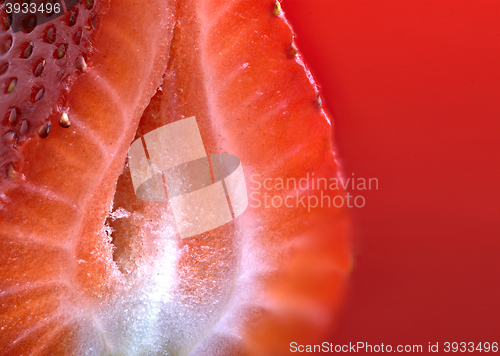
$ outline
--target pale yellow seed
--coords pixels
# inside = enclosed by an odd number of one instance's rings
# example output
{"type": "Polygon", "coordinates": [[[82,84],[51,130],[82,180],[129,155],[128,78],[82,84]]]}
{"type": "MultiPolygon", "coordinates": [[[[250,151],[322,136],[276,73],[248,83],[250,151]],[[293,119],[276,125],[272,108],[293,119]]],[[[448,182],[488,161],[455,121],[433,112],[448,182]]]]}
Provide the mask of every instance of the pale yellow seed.
{"type": "Polygon", "coordinates": [[[85,60],[83,56],[81,55],[77,58],[76,63],[76,67],[81,73],[85,73],[87,70],[87,65],[85,60]]]}
{"type": "Polygon", "coordinates": [[[275,16],[279,16],[282,12],[282,10],[280,2],[277,0],[276,1],[274,7],[274,8],[273,12],[275,16]]]}
{"type": "Polygon", "coordinates": [[[69,128],[71,125],[69,118],[66,112],[61,115],[60,121],[60,125],[64,128],[69,128]]]}
{"type": "Polygon", "coordinates": [[[7,178],[15,180],[16,178],[17,180],[17,175],[13,167],[12,163],[9,163],[6,168],[6,174],[7,178]]]}
{"type": "Polygon", "coordinates": [[[12,93],[15,88],[17,84],[17,79],[12,79],[10,83],[7,90],[7,93],[12,93]]]}

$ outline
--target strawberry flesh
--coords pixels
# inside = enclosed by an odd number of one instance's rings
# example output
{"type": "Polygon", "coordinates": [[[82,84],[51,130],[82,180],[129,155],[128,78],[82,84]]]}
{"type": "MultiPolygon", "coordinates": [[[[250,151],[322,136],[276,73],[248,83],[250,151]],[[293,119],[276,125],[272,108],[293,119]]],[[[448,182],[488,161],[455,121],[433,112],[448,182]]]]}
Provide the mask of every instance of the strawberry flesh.
{"type": "MultiPolygon", "coordinates": [[[[160,126],[195,115],[208,153],[232,153],[241,159],[248,188],[268,178],[302,178],[311,173],[319,177],[337,177],[329,119],[320,104],[318,89],[293,43],[293,34],[277,3],[271,0],[200,0],[158,1],[114,0],[100,0],[89,10],[86,2],[77,4],[70,13],[33,29],[13,33],[10,28],[1,34],[6,52],[0,62],[3,84],[2,104],[3,112],[0,168],[6,173],[0,183],[0,248],[6,252],[0,255],[0,281],[3,323],[1,347],[9,354],[81,354],[91,349],[97,354],[192,354],[212,353],[270,355],[282,355],[289,340],[311,340],[325,329],[339,302],[350,262],[346,240],[347,222],[345,209],[251,207],[232,222],[191,239],[177,240],[175,222],[167,205],[139,201],[135,196],[127,169],[120,177],[131,140],[160,126]],[[114,221],[110,217],[121,215],[119,207],[129,213],[114,221]],[[109,215],[114,196],[114,211],[109,215]]],[[[300,189],[274,192],[319,197],[319,190],[300,189]]],[[[325,192],[330,198],[337,192],[325,192]]]]}

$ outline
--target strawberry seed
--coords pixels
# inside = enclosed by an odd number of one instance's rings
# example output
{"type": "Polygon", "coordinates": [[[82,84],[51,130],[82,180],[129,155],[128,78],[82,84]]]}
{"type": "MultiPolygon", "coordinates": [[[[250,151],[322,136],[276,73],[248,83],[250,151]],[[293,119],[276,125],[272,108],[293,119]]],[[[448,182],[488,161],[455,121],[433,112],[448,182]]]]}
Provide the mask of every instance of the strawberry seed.
{"type": "Polygon", "coordinates": [[[71,125],[69,118],[66,112],[61,115],[60,122],[60,126],[62,126],[64,128],[69,128],[71,125]]]}
{"type": "Polygon", "coordinates": [[[51,124],[50,121],[47,121],[39,128],[38,133],[39,137],[44,138],[48,137],[48,136],[50,132],[50,128],[51,124]]]}
{"type": "Polygon", "coordinates": [[[44,91],[45,91],[43,87],[40,87],[37,92],[36,96],[35,97],[35,102],[39,101],[43,96],[44,95],[44,91]]]}
{"type": "Polygon", "coordinates": [[[46,37],[46,42],[51,43],[51,44],[55,42],[56,38],[56,31],[55,27],[51,27],[47,32],[46,37]]]}
{"type": "Polygon", "coordinates": [[[276,0],[274,6],[273,13],[275,16],[279,16],[281,14],[282,10],[280,2],[277,0],[276,0]]]}
{"type": "Polygon", "coordinates": [[[0,75],[4,74],[7,70],[9,67],[9,63],[6,63],[0,67],[0,75]]]}
{"type": "Polygon", "coordinates": [[[46,62],[47,61],[43,60],[37,66],[34,72],[35,77],[39,77],[42,73],[45,66],[46,62]]]}
{"type": "Polygon", "coordinates": [[[28,124],[27,120],[23,120],[23,121],[20,128],[19,132],[21,136],[24,136],[27,132],[28,128],[28,124]]]}
{"type": "Polygon", "coordinates": [[[75,9],[71,14],[68,23],[68,25],[71,27],[75,25],[77,20],[78,13],[78,9],[75,9]]]}
{"type": "Polygon", "coordinates": [[[33,52],[34,44],[32,41],[25,50],[23,55],[24,59],[25,59],[29,58],[32,54],[33,52]]]}
{"type": "Polygon", "coordinates": [[[81,73],[85,73],[87,70],[87,65],[85,60],[83,56],[81,55],[77,58],[76,63],[76,67],[81,73]]]}
{"type": "Polygon", "coordinates": [[[15,171],[12,163],[9,163],[6,168],[6,177],[10,179],[16,180],[17,179],[17,175],[15,171]]]}
{"type": "Polygon", "coordinates": [[[66,46],[67,45],[63,44],[58,48],[57,55],[57,59],[60,59],[64,57],[66,52],[66,46]]]}
{"type": "Polygon", "coordinates": [[[9,119],[9,123],[11,124],[15,124],[16,120],[17,122],[18,113],[16,108],[13,108],[10,112],[9,119]]]}
{"type": "Polygon", "coordinates": [[[7,132],[4,137],[4,142],[8,145],[13,144],[16,140],[17,135],[15,131],[9,131],[11,132],[7,132]]]}
{"type": "Polygon", "coordinates": [[[17,84],[17,79],[12,79],[9,84],[7,89],[7,93],[12,93],[14,90],[17,84]]]}

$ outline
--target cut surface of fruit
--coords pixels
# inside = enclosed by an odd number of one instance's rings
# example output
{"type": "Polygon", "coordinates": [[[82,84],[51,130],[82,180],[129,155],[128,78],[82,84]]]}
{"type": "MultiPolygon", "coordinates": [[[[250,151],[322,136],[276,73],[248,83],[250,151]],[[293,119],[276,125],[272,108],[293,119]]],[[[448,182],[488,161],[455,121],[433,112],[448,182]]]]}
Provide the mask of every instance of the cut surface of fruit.
{"type": "Polygon", "coordinates": [[[0,104],[2,114],[0,152],[0,239],[3,249],[0,258],[2,313],[0,342],[3,355],[46,353],[57,348],[60,354],[88,354],[104,348],[93,314],[97,299],[104,300],[120,276],[112,269],[112,248],[102,232],[117,178],[122,170],[126,152],[135,132],[141,115],[155,91],[165,70],[173,25],[173,3],[164,1],[143,3],[127,1],[95,1],[90,11],[85,3],[77,4],[73,10],[79,12],[76,22],[70,26],[70,13],[37,27],[28,33],[2,29],[2,63],[9,67],[1,76],[3,88],[0,104]],[[88,68],[84,72],[75,64],[83,54],[88,68]],[[58,123],[63,113],[67,114],[71,127],[64,127],[58,123]],[[45,88],[43,95],[32,97],[32,86],[45,88]],[[6,141],[3,136],[13,131],[15,139],[6,141]],[[30,55],[25,58],[26,46],[33,46],[30,55]],[[11,77],[17,80],[16,86],[10,91],[11,77]],[[50,121],[50,130],[39,128],[50,121]],[[147,21],[137,22],[137,17],[145,17],[147,21]],[[36,70],[45,61],[43,70],[36,70]]]}
{"type": "MultiPolygon", "coordinates": [[[[0,264],[3,327],[7,328],[0,342],[8,354],[31,353],[74,354],[247,355],[287,355],[290,341],[312,341],[330,326],[341,299],[350,263],[347,214],[336,198],[343,199],[343,190],[329,188],[332,181],[339,180],[331,136],[331,123],[321,106],[318,89],[293,44],[293,32],[274,1],[156,1],[138,4],[130,1],[109,2],[94,22],[96,32],[88,35],[84,47],[62,47],[72,62],[61,67],[71,71],[66,82],[43,76],[56,72],[60,47],[53,43],[55,57],[43,70],[41,77],[51,89],[39,97],[44,109],[37,109],[37,99],[32,102],[9,97],[8,89],[1,107],[7,114],[1,127],[7,136],[9,123],[32,113],[34,118],[23,144],[16,140],[2,147],[2,168],[6,173],[0,184],[0,242],[3,246],[0,264]],[[229,153],[238,156],[242,162],[250,203],[246,211],[230,223],[188,239],[180,239],[170,202],[144,202],[135,197],[128,165],[123,166],[130,143],[160,126],[195,116],[207,154],[229,153]]],[[[67,25],[71,13],[19,36],[39,35],[33,42],[33,57],[45,31],[67,25]]],[[[28,80],[25,61],[8,65],[19,80],[28,80]]],[[[75,6],[79,16],[86,13],[85,3],[75,6]]],[[[3,35],[18,43],[17,34],[6,31],[3,35]]]]}

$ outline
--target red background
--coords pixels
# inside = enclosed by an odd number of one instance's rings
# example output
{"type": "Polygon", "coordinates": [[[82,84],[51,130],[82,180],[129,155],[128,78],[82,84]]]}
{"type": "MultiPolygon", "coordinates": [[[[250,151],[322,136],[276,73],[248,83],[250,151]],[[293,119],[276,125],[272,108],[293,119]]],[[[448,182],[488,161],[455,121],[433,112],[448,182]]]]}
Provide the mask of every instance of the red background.
{"type": "Polygon", "coordinates": [[[354,211],[354,251],[356,258],[349,295],[337,328],[326,341],[341,344],[360,341],[375,344],[424,344],[451,341],[500,341],[500,187],[500,2],[476,0],[463,1],[385,0],[282,0],[282,6],[297,35],[297,44],[321,86],[326,105],[334,119],[336,136],[347,176],[379,179],[379,190],[365,193],[366,207],[354,211]]]}

